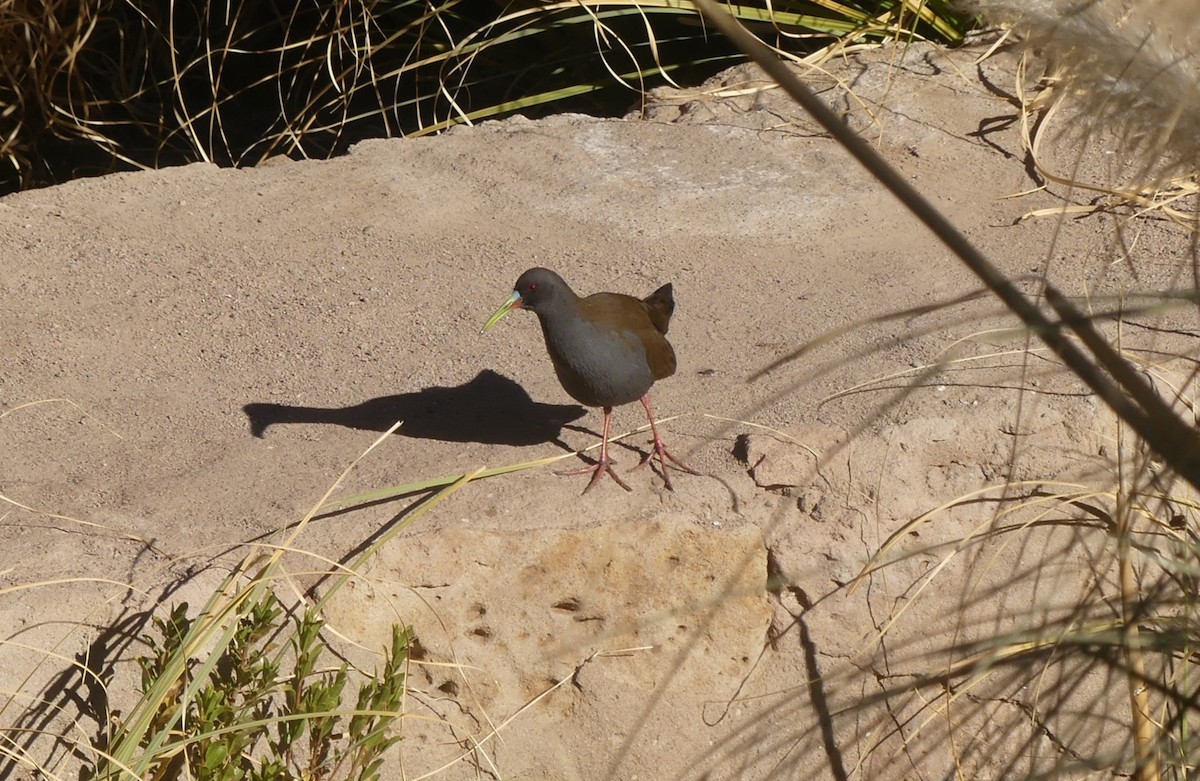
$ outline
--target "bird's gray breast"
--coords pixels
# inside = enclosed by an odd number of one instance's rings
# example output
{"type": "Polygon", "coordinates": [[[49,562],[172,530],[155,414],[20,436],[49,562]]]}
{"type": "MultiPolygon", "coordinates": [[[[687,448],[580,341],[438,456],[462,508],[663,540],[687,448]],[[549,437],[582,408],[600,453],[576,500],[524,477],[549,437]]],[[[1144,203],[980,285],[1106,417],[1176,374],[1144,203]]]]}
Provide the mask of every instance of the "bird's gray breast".
{"type": "Polygon", "coordinates": [[[570,396],[588,406],[616,406],[637,400],[646,394],[654,382],[643,344],[634,332],[600,328],[581,318],[576,317],[550,322],[542,321],[542,328],[548,350],[561,384],[570,396]]]}

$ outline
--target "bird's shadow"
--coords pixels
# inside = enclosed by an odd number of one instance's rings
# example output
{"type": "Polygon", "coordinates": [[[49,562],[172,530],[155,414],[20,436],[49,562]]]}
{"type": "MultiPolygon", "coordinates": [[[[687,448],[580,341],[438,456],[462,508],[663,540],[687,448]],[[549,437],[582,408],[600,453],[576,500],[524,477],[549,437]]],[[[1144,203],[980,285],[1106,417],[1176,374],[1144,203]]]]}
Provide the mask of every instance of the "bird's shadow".
{"type": "Polygon", "coordinates": [[[246,404],[243,409],[249,420],[252,436],[262,438],[270,426],[282,424],[331,424],[362,430],[385,431],[398,421],[404,421],[397,434],[413,438],[521,446],[559,441],[560,430],[567,424],[584,416],[587,409],[577,405],[535,403],[518,383],[492,370],[484,370],[467,383],[453,387],[432,387],[413,392],[375,398],[347,407],[318,407],[261,403],[246,404]]]}

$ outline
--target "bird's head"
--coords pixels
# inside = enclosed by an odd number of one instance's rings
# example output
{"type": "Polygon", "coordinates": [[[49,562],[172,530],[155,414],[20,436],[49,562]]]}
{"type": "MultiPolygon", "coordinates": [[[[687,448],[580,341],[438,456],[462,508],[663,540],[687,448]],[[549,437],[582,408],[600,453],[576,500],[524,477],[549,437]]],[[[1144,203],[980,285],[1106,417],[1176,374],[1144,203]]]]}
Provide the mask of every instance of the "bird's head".
{"type": "Polygon", "coordinates": [[[557,300],[562,297],[573,297],[573,293],[562,278],[549,269],[537,267],[528,270],[519,277],[509,298],[494,312],[481,330],[482,334],[502,320],[512,309],[527,309],[536,313],[548,309],[557,300]]]}

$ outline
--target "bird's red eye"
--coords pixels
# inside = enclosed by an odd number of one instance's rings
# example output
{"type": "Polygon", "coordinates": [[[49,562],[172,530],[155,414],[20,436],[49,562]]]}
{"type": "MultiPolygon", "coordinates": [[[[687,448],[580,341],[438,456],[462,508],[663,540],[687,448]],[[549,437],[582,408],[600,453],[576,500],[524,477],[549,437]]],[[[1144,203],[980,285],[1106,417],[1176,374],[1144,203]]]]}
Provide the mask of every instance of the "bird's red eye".
{"type": "Polygon", "coordinates": [[[537,289],[537,284],[535,283],[530,283],[528,287],[530,291],[533,291],[537,289]]]}

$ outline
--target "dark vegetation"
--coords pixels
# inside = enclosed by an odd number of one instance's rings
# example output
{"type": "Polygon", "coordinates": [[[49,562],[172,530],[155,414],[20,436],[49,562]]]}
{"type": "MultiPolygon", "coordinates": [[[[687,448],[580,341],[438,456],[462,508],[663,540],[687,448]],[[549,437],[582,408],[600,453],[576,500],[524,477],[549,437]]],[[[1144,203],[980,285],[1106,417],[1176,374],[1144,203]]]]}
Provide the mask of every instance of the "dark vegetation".
{"type": "MultiPolygon", "coordinates": [[[[0,194],[110,171],[208,161],[221,165],[252,165],[272,155],[322,158],[341,153],[356,140],[434,132],[456,123],[516,113],[535,115],[567,110],[617,116],[634,107],[644,90],[670,82],[695,83],[742,58],[722,36],[712,35],[688,0],[622,0],[601,4],[519,1],[504,5],[480,0],[354,0],[344,3],[234,0],[51,0],[47,2],[0,1],[0,194]]],[[[754,0],[730,9],[762,40],[790,56],[803,56],[835,43],[912,36],[956,42],[967,23],[948,14],[946,0],[879,0],[855,3],[754,0]]]]}

